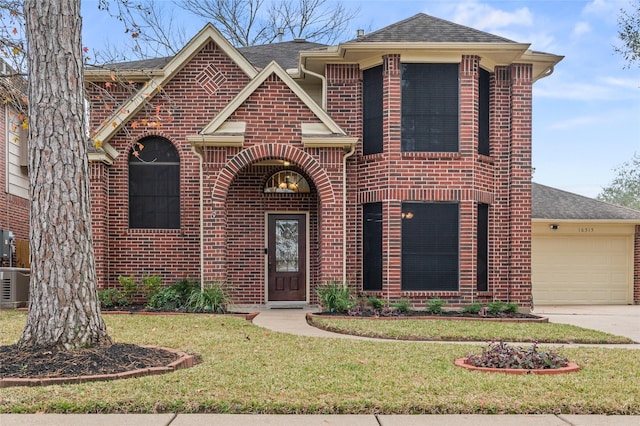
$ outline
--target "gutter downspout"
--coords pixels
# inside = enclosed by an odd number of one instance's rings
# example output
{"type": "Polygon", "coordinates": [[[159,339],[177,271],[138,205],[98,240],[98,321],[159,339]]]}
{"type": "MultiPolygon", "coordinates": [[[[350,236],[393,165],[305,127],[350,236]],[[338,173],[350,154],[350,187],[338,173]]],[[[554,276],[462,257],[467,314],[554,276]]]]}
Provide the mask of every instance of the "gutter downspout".
{"type": "Polygon", "coordinates": [[[305,68],[304,64],[300,63],[300,69],[306,74],[308,74],[317,78],[321,80],[322,93],[322,97],[321,104],[322,109],[326,111],[327,99],[327,90],[326,77],[320,74],[310,71],[305,68]]]}
{"type": "Polygon", "coordinates": [[[204,228],[204,211],[203,202],[204,198],[203,181],[203,163],[204,161],[202,153],[198,151],[196,146],[192,145],[191,149],[197,156],[199,160],[199,193],[200,203],[199,201],[200,209],[199,213],[200,231],[200,276],[201,290],[204,290],[204,236],[203,232],[204,228]]]}
{"type": "Polygon", "coordinates": [[[347,213],[346,209],[347,205],[347,159],[352,156],[355,152],[355,144],[350,146],[350,150],[344,154],[343,159],[343,227],[343,275],[342,279],[343,281],[343,285],[347,285],[347,240],[347,213]]]}

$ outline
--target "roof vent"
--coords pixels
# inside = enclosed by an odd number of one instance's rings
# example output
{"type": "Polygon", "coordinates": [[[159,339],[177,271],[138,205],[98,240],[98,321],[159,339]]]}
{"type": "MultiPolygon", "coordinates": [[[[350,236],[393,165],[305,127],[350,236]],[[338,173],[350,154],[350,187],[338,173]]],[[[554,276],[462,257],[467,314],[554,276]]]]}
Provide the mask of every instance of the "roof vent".
{"type": "Polygon", "coordinates": [[[302,43],[306,41],[306,39],[304,38],[294,38],[294,40],[293,41],[297,43],[302,43]]]}
{"type": "Polygon", "coordinates": [[[365,33],[364,29],[358,29],[357,32],[357,38],[359,38],[363,37],[365,33]]]}

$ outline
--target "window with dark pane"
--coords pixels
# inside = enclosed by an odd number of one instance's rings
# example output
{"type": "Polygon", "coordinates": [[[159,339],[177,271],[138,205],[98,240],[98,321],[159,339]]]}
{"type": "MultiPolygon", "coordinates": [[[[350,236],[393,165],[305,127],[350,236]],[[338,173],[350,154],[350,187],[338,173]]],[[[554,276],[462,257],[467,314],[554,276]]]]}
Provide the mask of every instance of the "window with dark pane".
{"type": "Polygon", "coordinates": [[[363,154],[366,155],[383,152],[383,79],[382,66],[378,66],[363,71],[363,154]]]}
{"type": "Polygon", "coordinates": [[[370,203],[363,205],[363,290],[367,291],[382,290],[382,203],[370,203]]]}
{"type": "Polygon", "coordinates": [[[455,203],[433,203],[403,202],[402,207],[402,282],[401,287],[403,291],[458,291],[459,263],[459,205],[455,203]]]}
{"type": "Polygon", "coordinates": [[[417,151],[426,152],[457,152],[459,144],[459,64],[413,63],[402,63],[402,117],[401,122],[402,142],[402,151],[407,152],[417,151]]]}
{"type": "Polygon", "coordinates": [[[174,145],[164,138],[152,137],[140,140],[129,155],[129,228],[176,229],[180,227],[180,165],[178,153],[174,145]]]}
{"type": "Polygon", "coordinates": [[[490,73],[484,69],[480,69],[479,76],[479,110],[478,133],[478,154],[489,156],[490,155],[489,120],[490,86],[490,73]]]}
{"type": "Polygon", "coordinates": [[[489,206],[486,204],[479,203],[477,207],[477,278],[477,291],[488,291],[488,237],[489,223],[488,219],[489,215],[489,206]]]}

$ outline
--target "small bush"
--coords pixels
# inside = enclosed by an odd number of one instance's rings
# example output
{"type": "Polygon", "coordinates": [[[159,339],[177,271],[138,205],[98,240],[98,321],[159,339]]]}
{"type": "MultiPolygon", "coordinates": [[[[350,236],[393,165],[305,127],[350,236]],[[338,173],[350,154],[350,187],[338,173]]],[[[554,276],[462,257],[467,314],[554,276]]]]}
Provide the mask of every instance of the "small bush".
{"type": "Polygon", "coordinates": [[[442,308],[445,302],[438,298],[434,298],[427,301],[427,303],[426,312],[430,314],[437,315],[442,313],[442,308]]]}
{"type": "Polygon", "coordinates": [[[184,305],[194,291],[199,291],[201,286],[199,282],[187,279],[183,279],[178,281],[170,287],[175,290],[179,296],[180,300],[182,301],[181,305],[184,305]]]}
{"type": "Polygon", "coordinates": [[[111,308],[115,306],[121,306],[126,305],[127,302],[122,293],[119,289],[113,288],[107,288],[109,289],[98,290],[97,294],[98,294],[99,301],[102,308],[111,308]]]}
{"type": "Polygon", "coordinates": [[[482,309],[484,304],[477,302],[476,303],[472,303],[468,305],[463,306],[462,308],[462,312],[465,313],[477,315],[482,309]]]}
{"type": "Polygon", "coordinates": [[[559,355],[557,351],[553,350],[538,352],[537,343],[528,348],[510,346],[506,343],[501,341],[489,344],[480,355],[469,355],[466,360],[466,363],[477,367],[523,369],[555,369],[566,366],[569,361],[566,357],[559,355]]]}
{"type": "Polygon", "coordinates": [[[399,313],[406,314],[410,311],[411,307],[409,300],[405,298],[406,299],[401,299],[393,304],[392,306],[395,310],[395,311],[399,313]]]}
{"type": "Polygon", "coordinates": [[[133,277],[118,276],[118,280],[122,288],[122,295],[126,300],[127,303],[130,304],[132,303],[134,298],[137,291],[137,284],[133,277]]]}
{"type": "Polygon", "coordinates": [[[487,313],[492,316],[498,316],[502,313],[504,312],[506,305],[504,302],[496,301],[495,302],[491,302],[487,304],[487,313]]]}
{"type": "Polygon", "coordinates": [[[152,276],[146,276],[142,278],[142,282],[145,299],[146,297],[148,299],[160,291],[162,287],[162,278],[158,276],[150,275],[152,276]]]}
{"type": "Polygon", "coordinates": [[[374,311],[379,311],[383,309],[385,305],[385,303],[383,300],[379,299],[375,295],[368,298],[367,303],[371,306],[374,311]]]}
{"type": "Polygon", "coordinates": [[[316,291],[320,303],[323,309],[328,312],[345,313],[352,309],[355,305],[351,291],[346,284],[338,281],[333,281],[320,286],[316,291]]]}
{"type": "Polygon", "coordinates": [[[503,312],[506,314],[517,314],[519,311],[519,307],[517,303],[507,303],[504,308],[503,312]]]}
{"type": "Polygon", "coordinates": [[[149,298],[146,306],[148,309],[168,311],[172,311],[180,309],[184,306],[184,302],[180,296],[180,295],[175,289],[171,287],[166,288],[162,289],[149,298]]]}
{"type": "Polygon", "coordinates": [[[192,292],[186,303],[186,309],[190,312],[201,312],[226,313],[228,305],[231,303],[231,299],[224,283],[220,282],[214,282],[204,289],[192,292]]]}

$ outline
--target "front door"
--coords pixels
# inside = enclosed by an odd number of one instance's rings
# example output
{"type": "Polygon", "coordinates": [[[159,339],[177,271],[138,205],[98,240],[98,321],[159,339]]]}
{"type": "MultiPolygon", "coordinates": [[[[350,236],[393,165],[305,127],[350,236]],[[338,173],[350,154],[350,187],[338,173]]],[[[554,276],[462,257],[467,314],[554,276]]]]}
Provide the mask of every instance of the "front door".
{"type": "Polygon", "coordinates": [[[306,273],[307,269],[306,248],[306,214],[268,214],[268,223],[267,271],[268,277],[268,301],[306,301],[306,273]]]}

